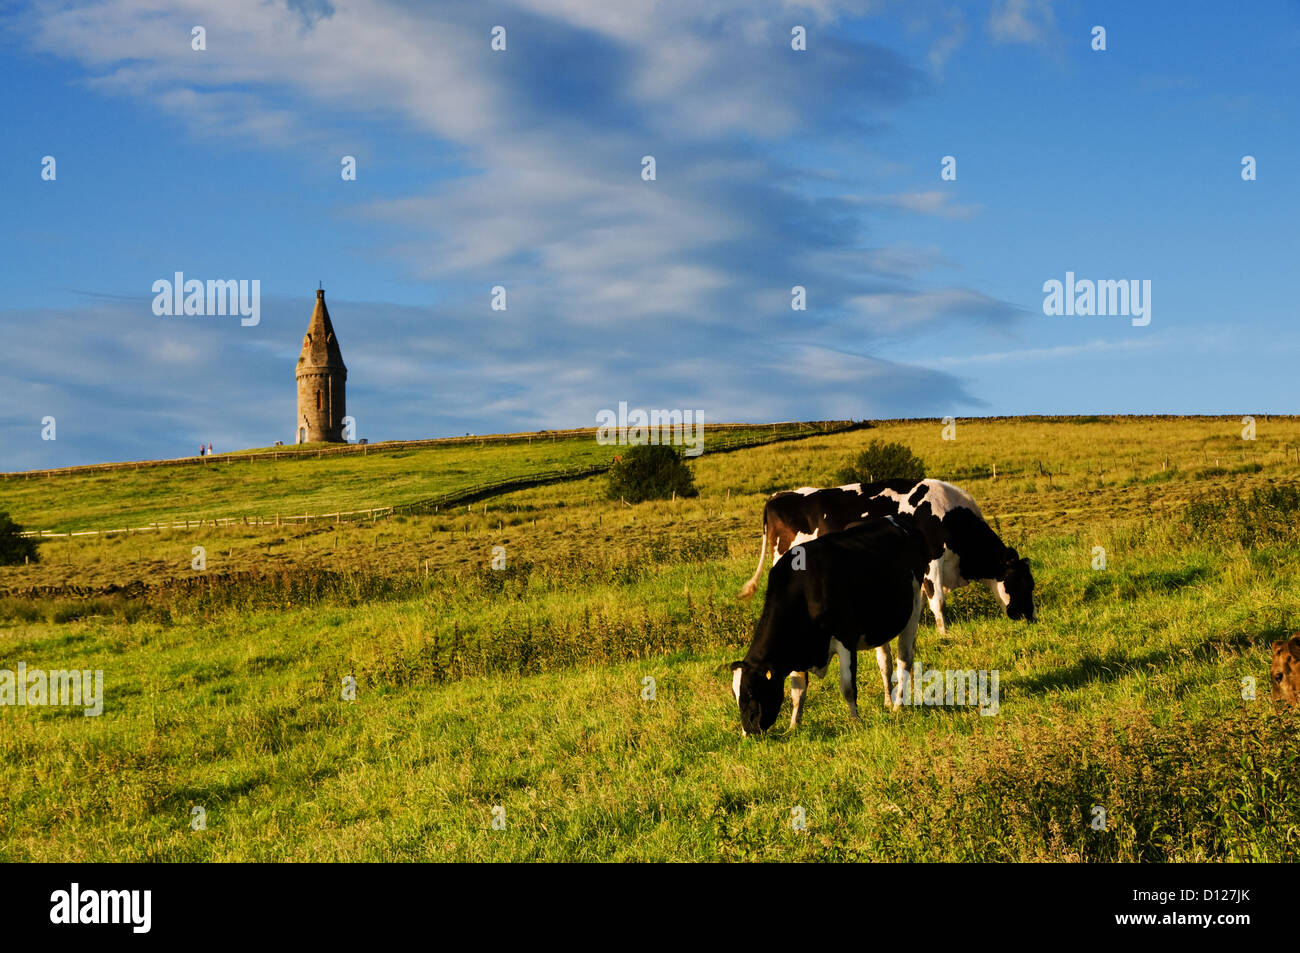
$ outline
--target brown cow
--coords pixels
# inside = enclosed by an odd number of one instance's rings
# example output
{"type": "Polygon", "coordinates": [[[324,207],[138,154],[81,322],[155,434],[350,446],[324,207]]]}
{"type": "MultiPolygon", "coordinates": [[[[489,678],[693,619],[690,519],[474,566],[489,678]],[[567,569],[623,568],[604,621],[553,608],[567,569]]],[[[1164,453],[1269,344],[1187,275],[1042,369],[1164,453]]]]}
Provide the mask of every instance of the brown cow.
{"type": "Polygon", "coordinates": [[[1300,633],[1296,633],[1286,642],[1278,641],[1273,643],[1273,653],[1270,674],[1272,686],[1272,698],[1276,701],[1285,701],[1291,704],[1300,704],[1300,633]]]}

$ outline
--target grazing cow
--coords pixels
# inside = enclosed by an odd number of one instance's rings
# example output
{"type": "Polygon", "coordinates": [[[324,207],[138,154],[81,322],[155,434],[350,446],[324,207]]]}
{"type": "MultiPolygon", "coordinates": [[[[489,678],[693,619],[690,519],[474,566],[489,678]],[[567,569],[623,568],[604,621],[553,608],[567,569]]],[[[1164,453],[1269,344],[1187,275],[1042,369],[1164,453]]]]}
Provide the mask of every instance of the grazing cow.
{"type": "Polygon", "coordinates": [[[941,635],[947,632],[943,611],[946,593],[978,580],[985,581],[1011,619],[1034,621],[1033,580],[1028,560],[1021,558],[1014,548],[1006,546],[984,519],[974,500],[959,487],[934,479],[914,481],[904,479],[820,489],[808,487],[772,495],[765,505],[759,567],[740,592],[741,599],[750,597],[756,588],[769,544],[772,548],[774,564],[792,546],[841,530],[853,523],[868,518],[910,513],[929,543],[931,560],[923,587],[941,635]]]}
{"type": "Polygon", "coordinates": [[[1270,675],[1272,686],[1272,697],[1274,701],[1284,701],[1293,705],[1300,704],[1300,632],[1285,642],[1280,641],[1274,642],[1272,648],[1273,654],[1270,675]]]}
{"type": "Polygon", "coordinates": [[[910,517],[885,518],[873,519],[802,545],[789,558],[777,561],[769,573],[763,609],[745,659],[733,663],[733,695],[740,709],[743,734],[759,734],[774,723],[783,702],[785,677],[791,675],[793,709],[790,727],[798,726],[809,672],[825,676],[832,651],[839,657],[840,685],[852,718],[857,719],[857,651],[875,647],[887,708],[900,705],[910,678],[921,605],[921,584],[929,559],[927,541],[910,517]],[[889,641],[898,638],[898,681],[895,696],[891,701],[889,641]]]}

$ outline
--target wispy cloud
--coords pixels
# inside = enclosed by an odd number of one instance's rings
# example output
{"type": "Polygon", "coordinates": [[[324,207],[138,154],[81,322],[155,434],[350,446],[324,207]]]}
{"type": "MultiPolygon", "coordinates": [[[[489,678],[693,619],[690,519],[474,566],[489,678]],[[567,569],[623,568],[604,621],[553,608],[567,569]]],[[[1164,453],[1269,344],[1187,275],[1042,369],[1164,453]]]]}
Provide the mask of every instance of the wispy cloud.
{"type": "MultiPolygon", "coordinates": [[[[218,148],[255,148],[284,155],[321,150],[343,122],[362,124],[372,142],[437,143],[442,161],[418,186],[363,194],[344,211],[349,220],[379,230],[373,254],[400,265],[409,279],[437,284],[437,311],[408,311],[379,303],[340,310],[336,321],[359,400],[368,388],[388,388],[384,416],[362,432],[384,436],[583,423],[609,401],[635,398],[706,407],[713,419],[919,413],[977,399],[946,374],[867,357],[873,338],[907,326],[1015,320],[1017,309],[969,288],[930,289],[925,273],[945,264],[941,251],[885,243],[876,236],[881,218],[915,214],[959,221],[979,211],[942,191],[882,191],[863,197],[804,163],[803,144],[875,137],[878,124],[928,90],[931,78],[896,51],[833,25],[871,12],[872,4],[667,0],[650,6],[531,0],[489,6],[350,0],[318,2],[102,0],[33,8],[19,17],[33,49],[79,63],[94,94],[124,97],[158,111],[218,148]],[[853,349],[801,347],[791,360],[791,328],[849,330],[853,349]],[[791,22],[811,28],[811,51],[790,50],[791,22]],[[489,311],[488,289],[500,283],[508,290],[508,311],[489,311]],[[488,29],[499,22],[507,27],[508,50],[494,54],[488,29]],[[808,288],[810,311],[791,313],[790,288],[808,288]],[[194,24],[206,28],[207,51],[189,48],[194,24]],[[640,178],[644,154],[657,160],[656,181],[640,178]],[[366,334],[348,335],[358,317],[366,334]]],[[[265,419],[290,421],[292,395],[276,362],[295,352],[306,318],[303,303],[283,302],[283,324],[269,319],[256,334],[210,341],[197,331],[178,329],[116,341],[118,368],[131,368],[142,393],[125,399],[119,372],[95,371],[93,350],[49,372],[48,384],[95,380],[141,428],[140,401],[156,405],[150,425],[168,444],[211,415],[211,396],[234,388],[166,369],[192,366],[195,351],[240,355],[240,393],[258,394],[224,417],[222,440],[254,444],[280,434],[265,419]],[[272,329],[284,335],[278,351],[269,344],[272,329]]],[[[965,39],[963,20],[942,19],[929,64],[939,67],[965,39]]],[[[68,330],[76,315],[9,313],[0,321],[68,330]]],[[[143,453],[147,438],[119,420],[121,445],[143,453]]],[[[11,382],[34,408],[43,400],[30,376],[11,382]]],[[[169,275],[175,264],[161,258],[156,273],[169,275]]]]}
{"type": "Polygon", "coordinates": [[[1055,18],[1051,0],[994,0],[988,23],[989,33],[996,42],[1009,43],[1037,43],[1048,39],[1055,27],[1055,18]]]}
{"type": "Polygon", "coordinates": [[[932,215],[954,220],[969,219],[980,211],[979,205],[964,205],[956,203],[951,192],[939,190],[921,191],[892,194],[846,197],[851,201],[875,208],[899,210],[919,214],[932,215]]]}
{"type": "Polygon", "coordinates": [[[949,11],[949,27],[947,32],[940,35],[931,45],[928,56],[930,67],[936,77],[942,78],[948,60],[965,42],[967,29],[964,16],[959,7],[949,11]]]}
{"type": "Polygon", "coordinates": [[[1038,361],[1109,352],[1126,352],[1153,348],[1157,346],[1156,340],[1147,338],[1114,341],[1110,340],[1095,340],[1083,343],[1040,348],[1031,348],[928,358],[923,361],[927,366],[944,367],[1011,362],[1038,361]]]}
{"type": "Polygon", "coordinates": [[[880,334],[892,334],[903,331],[916,332],[947,322],[961,322],[972,324],[1004,325],[1024,314],[1020,309],[982,293],[965,289],[942,289],[930,291],[903,292],[889,291],[854,296],[848,303],[851,309],[863,317],[870,328],[880,334]]]}

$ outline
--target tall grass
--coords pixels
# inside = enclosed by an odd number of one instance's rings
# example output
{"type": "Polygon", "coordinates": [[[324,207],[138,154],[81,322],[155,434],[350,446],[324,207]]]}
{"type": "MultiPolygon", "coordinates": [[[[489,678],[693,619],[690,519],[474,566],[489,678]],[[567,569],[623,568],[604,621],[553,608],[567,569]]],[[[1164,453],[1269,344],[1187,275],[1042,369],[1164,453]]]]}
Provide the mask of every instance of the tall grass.
{"type": "Polygon", "coordinates": [[[1184,519],[1191,533],[1198,538],[1232,541],[1246,547],[1252,547],[1266,543],[1283,541],[1294,542],[1300,534],[1300,484],[1282,483],[1253,488],[1241,496],[1219,496],[1196,499],[1185,507],[1184,519]]]}

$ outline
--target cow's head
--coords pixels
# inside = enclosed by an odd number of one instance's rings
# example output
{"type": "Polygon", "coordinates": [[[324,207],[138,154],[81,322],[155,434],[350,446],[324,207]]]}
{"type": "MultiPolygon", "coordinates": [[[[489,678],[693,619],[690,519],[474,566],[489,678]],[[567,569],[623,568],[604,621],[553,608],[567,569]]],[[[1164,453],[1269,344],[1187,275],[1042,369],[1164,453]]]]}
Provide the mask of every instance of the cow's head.
{"type": "Polygon", "coordinates": [[[1291,704],[1300,704],[1300,632],[1285,642],[1274,642],[1270,678],[1272,686],[1272,698],[1276,701],[1285,701],[1291,704]]]}
{"type": "Polygon", "coordinates": [[[1033,595],[1034,583],[1028,559],[1020,557],[1014,547],[1008,547],[1005,552],[1002,572],[997,581],[998,592],[1009,618],[1016,620],[1022,618],[1030,622],[1035,621],[1036,616],[1033,595]]]}
{"type": "Polygon", "coordinates": [[[777,718],[784,699],[783,677],[778,677],[772,669],[752,662],[736,661],[731,664],[733,675],[732,691],[740,711],[743,733],[747,735],[757,735],[769,728],[777,718]]]}

